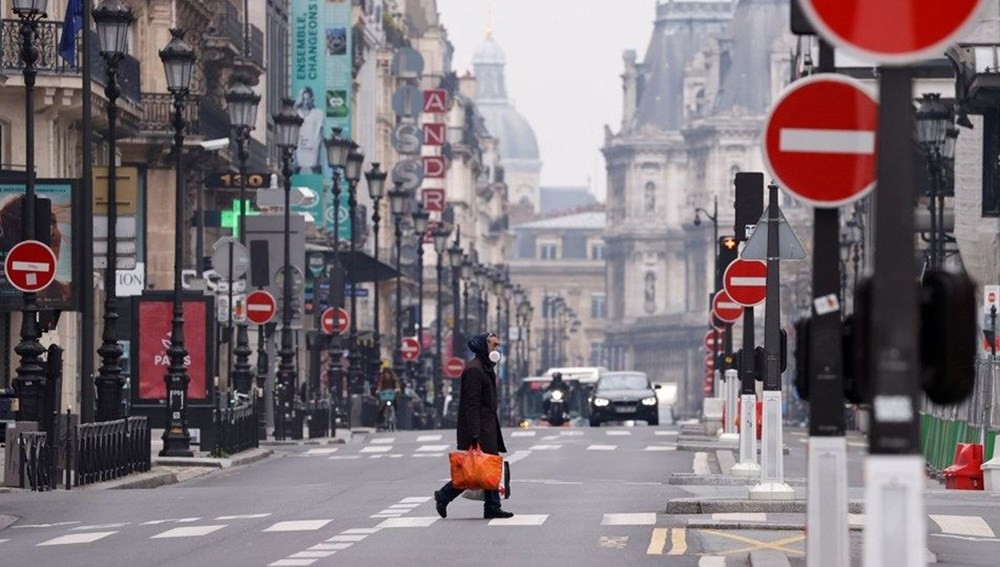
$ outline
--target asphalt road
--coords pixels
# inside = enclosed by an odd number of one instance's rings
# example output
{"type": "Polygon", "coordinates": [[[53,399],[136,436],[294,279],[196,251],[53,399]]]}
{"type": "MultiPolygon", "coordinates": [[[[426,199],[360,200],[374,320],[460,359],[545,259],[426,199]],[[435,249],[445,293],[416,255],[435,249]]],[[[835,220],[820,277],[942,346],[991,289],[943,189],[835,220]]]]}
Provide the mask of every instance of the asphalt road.
{"type": "MultiPolygon", "coordinates": [[[[769,531],[766,524],[805,522],[801,515],[670,516],[663,513],[669,498],[723,494],[728,488],[667,485],[670,472],[692,472],[695,453],[676,450],[676,428],[639,426],[505,430],[513,477],[512,496],[503,506],[516,514],[511,520],[483,520],[481,503],[461,498],[450,504],[447,520],[437,517],[431,495],[448,477],[447,453],[454,441],[452,431],[378,433],[343,445],[282,447],[274,458],[165,488],[149,490],[77,490],[35,494],[20,492],[0,495],[0,514],[16,516],[18,521],[0,533],[0,565],[145,566],[174,565],[207,566],[386,565],[476,565],[504,567],[516,565],[697,565],[706,567],[745,565],[750,550],[777,550],[787,555],[793,565],[801,565],[806,535],[800,530],[769,531]],[[760,524],[760,529],[700,529],[688,526],[690,520],[735,520],[760,524]]],[[[981,493],[929,490],[927,498],[928,546],[945,565],[996,565],[1000,544],[992,528],[1000,529],[1000,502],[981,493]]],[[[804,444],[791,432],[786,467],[790,479],[804,473],[804,444]]],[[[864,448],[855,443],[850,452],[852,494],[859,495],[864,448]]],[[[855,564],[859,564],[861,532],[853,532],[855,564]]]]}

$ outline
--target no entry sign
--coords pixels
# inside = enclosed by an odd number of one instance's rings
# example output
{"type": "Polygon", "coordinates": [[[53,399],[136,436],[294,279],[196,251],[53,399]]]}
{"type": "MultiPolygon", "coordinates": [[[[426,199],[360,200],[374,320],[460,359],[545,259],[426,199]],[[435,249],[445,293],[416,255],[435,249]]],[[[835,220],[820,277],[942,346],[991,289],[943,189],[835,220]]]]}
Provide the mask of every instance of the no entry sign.
{"type": "Polygon", "coordinates": [[[321,317],[321,322],[322,330],[327,334],[332,334],[336,331],[339,334],[343,334],[347,329],[349,322],[349,317],[347,312],[342,308],[328,308],[323,313],[321,317]]]}
{"type": "Polygon", "coordinates": [[[715,352],[717,348],[722,349],[725,332],[713,329],[708,331],[707,331],[704,337],[704,344],[706,349],[710,352],[715,352]]]}
{"type": "Polygon", "coordinates": [[[715,357],[711,355],[706,355],[704,359],[706,370],[714,370],[715,364],[715,357]]]}
{"type": "Polygon", "coordinates": [[[258,325],[262,325],[268,323],[272,319],[276,312],[276,301],[272,294],[266,291],[258,290],[247,295],[246,302],[247,317],[250,322],[258,325]]]}
{"type": "Polygon", "coordinates": [[[403,360],[409,362],[416,361],[421,352],[421,347],[419,341],[413,337],[405,337],[401,340],[400,347],[400,353],[403,360]]]}
{"type": "Polygon", "coordinates": [[[34,293],[44,290],[54,281],[57,260],[52,249],[43,243],[33,240],[26,240],[18,243],[9,250],[4,263],[4,269],[6,278],[11,285],[18,290],[27,293],[34,293]]]}
{"type": "Polygon", "coordinates": [[[743,306],[733,301],[725,290],[717,292],[713,300],[713,314],[725,323],[734,323],[739,319],[743,312],[743,306]]]}
{"type": "Polygon", "coordinates": [[[444,370],[445,375],[451,378],[458,378],[464,369],[464,361],[457,357],[450,357],[445,361],[444,370]]]}
{"type": "Polygon", "coordinates": [[[836,46],[861,57],[885,63],[908,63],[943,55],[948,44],[972,22],[985,4],[985,0],[949,0],[945,2],[925,2],[910,0],[800,0],[804,13],[819,33],[836,46]]]}
{"type": "Polygon", "coordinates": [[[745,307],[752,307],[764,301],[766,297],[766,281],[767,267],[765,262],[757,260],[749,260],[737,259],[728,266],[724,274],[724,289],[734,302],[745,307]]]}
{"type": "Polygon", "coordinates": [[[862,197],[873,189],[876,181],[876,135],[878,120],[878,102],[861,82],[851,78],[832,74],[819,74],[793,83],[782,93],[770,112],[764,125],[763,152],[767,167],[783,187],[798,198],[817,207],[834,208],[851,202],[862,197]]]}

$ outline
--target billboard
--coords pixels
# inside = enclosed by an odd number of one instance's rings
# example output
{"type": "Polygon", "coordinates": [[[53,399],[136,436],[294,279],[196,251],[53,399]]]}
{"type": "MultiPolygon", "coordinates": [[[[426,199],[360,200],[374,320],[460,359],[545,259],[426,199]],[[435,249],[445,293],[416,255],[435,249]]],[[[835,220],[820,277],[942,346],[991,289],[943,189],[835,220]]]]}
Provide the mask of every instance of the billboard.
{"type": "MultiPolygon", "coordinates": [[[[164,400],[166,395],[165,377],[168,371],[170,362],[168,351],[171,339],[173,303],[168,294],[162,292],[155,294],[148,294],[137,301],[134,316],[140,324],[136,325],[137,336],[132,364],[137,374],[132,378],[138,381],[137,397],[140,402],[164,400]]],[[[210,329],[210,297],[186,295],[183,299],[184,334],[185,346],[188,352],[185,362],[190,379],[187,398],[193,402],[210,401],[207,377],[211,360],[210,345],[215,344],[210,329]]]]}

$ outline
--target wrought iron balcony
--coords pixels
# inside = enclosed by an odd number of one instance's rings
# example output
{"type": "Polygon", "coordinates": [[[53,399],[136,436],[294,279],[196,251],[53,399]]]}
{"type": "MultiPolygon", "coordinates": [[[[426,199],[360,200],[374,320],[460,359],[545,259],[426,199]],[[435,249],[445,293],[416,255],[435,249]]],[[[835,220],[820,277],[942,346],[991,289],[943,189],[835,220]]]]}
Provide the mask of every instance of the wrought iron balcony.
{"type": "Polygon", "coordinates": [[[263,71],[264,51],[264,41],[263,32],[253,24],[249,25],[249,37],[248,54],[244,55],[245,30],[243,21],[239,11],[233,4],[225,2],[223,11],[219,13],[205,35],[205,46],[227,51],[230,57],[242,58],[248,61],[258,69],[263,71]]]}
{"type": "MultiPolygon", "coordinates": [[[[71,64],[61,57],[58,52],[59,43],[62,32],[62,22],[50,21],[41,21],[38,26],[38,38],[35,44],[39,51],[39,58],[36,64],[39,76],[52,75],[81,75],[82,55],[82,36],[77,38],[75,61],[71,64]]],[[[20,59],[20,21],[15,19],[2,19],[0,23],[0,69],[10,76],[24,67],[20,59]]],[[[140,62],[129,54],[119,63],[119,82],[123,98],[136,106],[141,102],[140,62]]],[[[99,41],[95,32],[86,34],[92,49],[91,68],[93,80],[103,86],[106,82],[106,66],[99,54],[99,41]]]]}
{"type": "MultiPolygon", "coordinates": [[[[198,95],[189,95],[183,110],[183,116],[186,123],[185,133],[192,136],[200,136],[207,139],[229,138],[230,132],[227,112],[210,99],[204,98],[198,95]]],[[[141,98],[142,117],[138,125],[139,132],[145,134],[173,134],[173,96],[167,93],[142,93],[141,98]]]]}

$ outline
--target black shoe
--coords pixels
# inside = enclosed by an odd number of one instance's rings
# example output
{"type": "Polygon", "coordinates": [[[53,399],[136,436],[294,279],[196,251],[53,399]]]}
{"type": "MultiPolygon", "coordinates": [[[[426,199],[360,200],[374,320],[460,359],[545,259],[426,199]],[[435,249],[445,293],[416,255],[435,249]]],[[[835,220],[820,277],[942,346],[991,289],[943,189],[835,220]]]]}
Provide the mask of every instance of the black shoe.
{"type": "Polygon", "coordinates": [[[436,506],[436,510],[441,518],[447,518],[447,502],[443,500],[439,491],[434,491],[434,498],[436,506]]]}
{"type": "Polygon", "coordinates": [[[501,519],[510,518],[514,516],[513,512],[509,512],[502,509],[498,509],[494,510],[484,510],[484,519],[501,519]]]}

